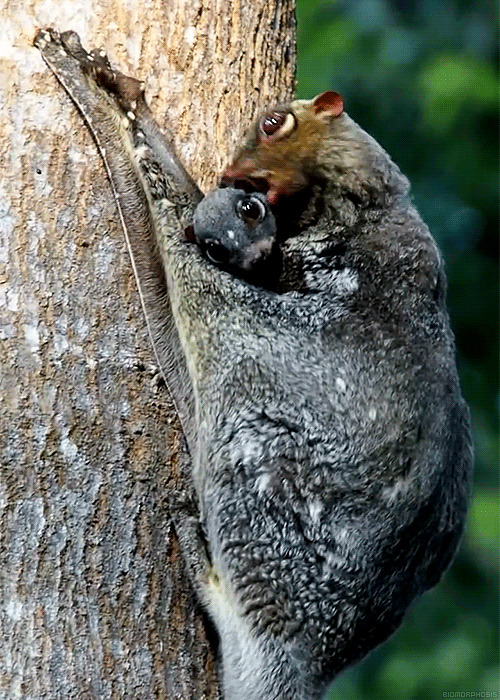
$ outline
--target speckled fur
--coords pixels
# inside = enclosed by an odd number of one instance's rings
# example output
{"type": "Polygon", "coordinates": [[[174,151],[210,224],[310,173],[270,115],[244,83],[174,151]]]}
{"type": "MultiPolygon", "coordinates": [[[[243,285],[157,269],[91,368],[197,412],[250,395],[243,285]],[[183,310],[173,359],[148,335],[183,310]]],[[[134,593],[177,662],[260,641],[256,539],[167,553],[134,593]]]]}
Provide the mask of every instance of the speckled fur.
{"type": "MultiPolygon", "coordinates": [[[[445,280],[440,253],[408,198],[408,182],[380,147],[345,115],[327,127],[316,143],[314,175],[321,177],[319,214],[304,211],[304,224],[294,237],[283,236],[285,264],[279,293],[256,287],[211,265],[183,235],[183,217],[192,210],[193,197],[185,197],[161,164],[158,148],[148,137],[148,122],[139,108],[134,121],[99,138],[137,171],[146,195],[165,269],[171,308],[192,391],[189,441],[195,486],[210,559],[197,570],[199,590],[220,635],[225,700],[314,700],[322,697],[335,674],[360,659],[396,629],[412,599],[437,583],[453,556],[463,528],[468,496],[471,453],[468,413],[460,394],[454,356],[454,345],[445,305],[445,280]]],[[[120,206],[133,206],[131,188],[120,206]]],[[[120,113],[120,108],[106,103],[105,110],[120,113]]],[[[293,103],[299,115],[305,103],[293,103]]]]}

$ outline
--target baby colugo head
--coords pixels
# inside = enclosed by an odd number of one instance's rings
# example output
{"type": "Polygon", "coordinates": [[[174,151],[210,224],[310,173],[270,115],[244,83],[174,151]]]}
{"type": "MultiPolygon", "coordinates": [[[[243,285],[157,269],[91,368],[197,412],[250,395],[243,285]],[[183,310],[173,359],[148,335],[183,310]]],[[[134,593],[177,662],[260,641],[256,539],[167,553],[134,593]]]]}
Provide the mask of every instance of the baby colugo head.
{"type": "Polygon", "coordinates": [[[250,194],[240,189],[228,187],[213,190],[202,200],[196,209],[193,222],[193,230],[196,241],[205,257],[219,267],[254,284],[262,286],[272,286],[279,276],[279,251],[276,239],[276,222],[265,196],[256,192],[250,194]]]}

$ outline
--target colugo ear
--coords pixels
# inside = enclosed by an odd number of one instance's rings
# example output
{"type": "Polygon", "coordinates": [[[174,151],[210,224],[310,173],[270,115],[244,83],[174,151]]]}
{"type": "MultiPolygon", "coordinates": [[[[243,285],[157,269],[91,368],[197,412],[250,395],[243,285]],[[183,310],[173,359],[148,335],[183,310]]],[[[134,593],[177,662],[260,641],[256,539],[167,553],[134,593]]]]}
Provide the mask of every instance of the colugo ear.
{"type": "Polygon", "coordinates": [[[321,117],[337,117],[341,115],[344,109],[344,105],[342,97],[337,92],[331,91],[327,91],[315,97],[312,102],[315,113],[321,117]]]}
{"type": "Polygon", "coordinates": [[[193,224],[189,224],[185,226],[184,231],[185,237],[187,241],[192,242],[196,242],[196,237],[193,224]]]}

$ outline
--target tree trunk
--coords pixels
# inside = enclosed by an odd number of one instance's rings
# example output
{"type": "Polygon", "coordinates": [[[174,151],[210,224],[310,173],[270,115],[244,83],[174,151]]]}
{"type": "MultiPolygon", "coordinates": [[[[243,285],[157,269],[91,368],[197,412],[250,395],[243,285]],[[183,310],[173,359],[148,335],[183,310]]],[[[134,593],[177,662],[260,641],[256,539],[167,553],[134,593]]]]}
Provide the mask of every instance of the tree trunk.
{"type": "Polygon", "coordinates": [[[171,132],[182,160],[204,188],[212,184],[249,120],[265,104],[291,96],[294,65],[294,26],[292,0],[145,0],[139,4],[108,0],[45,2],[0,0],[0,105],[0,151],[5,173],[0,184],[0,587],[0,699],[137,698],[197,699],[219,697],[213,650],[208,642],[204,621],[183,570],[166,506],[168,489],[181,478],[175,464],[179,428],[165,388],[155,380],[152,352],[110,187],[94,143],[79,114],[31,44],[37,27],[77,30],[87,48],[101,46],[120,70],[145,80],[153,113],[171,132]]]}

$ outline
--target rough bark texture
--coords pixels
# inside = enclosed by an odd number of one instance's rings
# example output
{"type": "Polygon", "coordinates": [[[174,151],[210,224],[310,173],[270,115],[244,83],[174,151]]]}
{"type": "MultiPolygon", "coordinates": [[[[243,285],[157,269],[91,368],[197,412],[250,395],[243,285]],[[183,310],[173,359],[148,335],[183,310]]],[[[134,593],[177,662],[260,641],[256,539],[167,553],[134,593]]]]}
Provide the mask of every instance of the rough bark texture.
{"type": "Polygon", "coordinates": [[[77,30],[86,48],[104,46],[115,66],[146,81],[148,97],[159,122],[172,130],[181,158],[205,188],[212,184],[249,119],[265,104],[291,95],[294,63],[294,26],[291,0],[202,0],[146,0],[140,3],[117,0],[18,2],[0,0],[0,147],[2,172],[0,197],[0,698],[219,698],[213,651],[207,639],[204,622],[183,571],[167,510],[166,494],[179,477],[176,467],[177,425],[165,387],[156,382],[151,350],[109,184],[95,146],[78,113],[31,44],[37,26],[77,30]]]}

